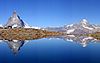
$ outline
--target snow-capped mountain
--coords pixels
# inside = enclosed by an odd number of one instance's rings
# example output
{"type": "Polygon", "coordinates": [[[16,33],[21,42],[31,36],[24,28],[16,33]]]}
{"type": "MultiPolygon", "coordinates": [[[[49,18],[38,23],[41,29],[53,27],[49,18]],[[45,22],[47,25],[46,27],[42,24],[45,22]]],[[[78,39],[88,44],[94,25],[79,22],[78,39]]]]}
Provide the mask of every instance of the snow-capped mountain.
{"type": "Polygon", "coordinates": [[[34,27],[29,25],[21,19],[20,20],[20,16],[17,15],[16,11],[14,11],[12,15],[8,20],[8,22],[2,27],[9,27],[9,26],[13,28],[29,28],[40,29],[40,27],[34,27]]]}
{"type": "Polygon", "coordinates": [[[100,32],[100,26],[93,25],[88,22],[88,20],[84,19],[82,19],[79,23],[68,25],[64,25],[64,27],[54,27],[56,28],[48,27],[43,29],[51,31],[56,31],[63,32],[67,34],[80,34],[93,33],[99,30],[100,32]]]}
{"type": "Polygon", "coordinates": [[[89,24],[89,22],[85,19],[83,19],[80,23],[82,27],[90,30],[93,30],[95,28],[93,26],[89,24]]]}
{"type": "Polygon", "coordinates": [[[81,33],[90,33],[92,29],[93,30],[94,29],[92,25],[90,25],[86,19],[83,19],[79,22],[81,23],[75,24],[73,24],[66,26],[63,27],[66,29],[66,33],[70,34],[71,33],[73,34],[74,32],[74,34],[81,33]],[[71,32],[70,32],[70,31],[71,31],[71,32]]]}
{"type": "Polygon", "coordinates": [[[18,27],[16,28],[20,27],[24,27],[25,25],[22,19],[20,19],[20,18],[17,14],[15,10],[12,15],[8,20],[8,22],[3,26],[6,27],[11,26],[14,27],[18,27]]]}
{"type": "Polygon", "coordinates": [[[85,19],[83,19],[79,22],[81,23],[71,25],[73,24],[69,25],[71,26],[67,25],[69,26],[64,26],[66,30],[67,33],[72,34],[78,34],[82,33],[80,34],[87,33],[91,33],[96,32],[93,30],[96,30],[96,25],[95,27],[91,24],[85,19]],[[70,33],[70,30],[74,30],[72,31],[70,33]]]}

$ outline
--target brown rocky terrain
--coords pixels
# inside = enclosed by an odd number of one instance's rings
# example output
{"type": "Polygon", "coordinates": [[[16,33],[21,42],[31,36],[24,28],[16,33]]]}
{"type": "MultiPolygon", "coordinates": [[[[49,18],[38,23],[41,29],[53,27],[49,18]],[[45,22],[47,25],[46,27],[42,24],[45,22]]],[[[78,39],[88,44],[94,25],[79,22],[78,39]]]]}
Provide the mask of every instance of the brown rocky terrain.
{"type": "Polygon", "coordinates": [[[43,30],[30,28],[10,28],[8,29],[0,29],[0,39],[11,40],[31,40],[40,38],[44,38],[54,36],[64,35],[63,34],[62,32],[54,32],[43,30]]]}

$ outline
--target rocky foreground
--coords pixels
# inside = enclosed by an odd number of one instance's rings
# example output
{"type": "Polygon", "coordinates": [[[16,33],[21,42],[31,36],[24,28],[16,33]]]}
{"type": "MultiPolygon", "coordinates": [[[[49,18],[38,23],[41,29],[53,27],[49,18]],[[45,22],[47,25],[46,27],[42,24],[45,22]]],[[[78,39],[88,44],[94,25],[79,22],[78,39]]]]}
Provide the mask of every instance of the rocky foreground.
{"type": "MultiPolygon", "coordinates": [[[[42,38],[53,37],[57,36],[66,35],[62,32],[58,32],[43,30],[39,29],[27,28],[12,28],[10,29],[0,29],[0,40],[30,40],[42,38]]],[[[97,33],[87,34],[82,34],[79,36],[83,35],[81,36],[89,36],[94,38],[100,40],[100,32],[95,32],[97,33]]],[[[68,33],[68,35],[69,35],[69,34],[68,33]]]]}
{"type": "Polygon", "coordinates": [[[100,32],[95,32],[97,33],[88,34],[88,36],[90,36],[98,40],[100,40],[100,32]]]}
{"type": "Polygon", "coordinates": [[[8,29],[0,29],[0,39],[3,40],[31,40],[40,38],[44,38],[52,36],[56,36],[63,35],[63,33],[61,32],[55,32],[43,30],[39,29],[27,28],[12,28],[8,29]]]}

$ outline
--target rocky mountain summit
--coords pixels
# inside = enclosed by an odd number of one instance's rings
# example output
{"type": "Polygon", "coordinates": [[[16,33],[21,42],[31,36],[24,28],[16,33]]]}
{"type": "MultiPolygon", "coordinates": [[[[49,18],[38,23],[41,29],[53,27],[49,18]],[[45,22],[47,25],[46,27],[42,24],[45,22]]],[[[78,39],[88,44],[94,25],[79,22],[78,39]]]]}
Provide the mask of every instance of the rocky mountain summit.
{"type": "Polygon", "coordinates": [[[25,25],[25,24],[21,18],[20,20],[20,18],[17,14],[15,10],[12,15],[8,20],[8,22],[3,26],[6,27],[10,27],[11,25],[12,28],[17,27],[17,28],[22,27],[26,26],[25,25]]]}

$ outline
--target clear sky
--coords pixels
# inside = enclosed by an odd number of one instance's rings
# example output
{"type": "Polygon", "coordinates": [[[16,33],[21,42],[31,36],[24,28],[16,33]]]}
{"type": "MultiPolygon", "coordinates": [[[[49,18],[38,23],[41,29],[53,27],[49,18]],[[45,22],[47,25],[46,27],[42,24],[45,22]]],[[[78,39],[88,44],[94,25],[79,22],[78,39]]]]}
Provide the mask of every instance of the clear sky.
{"type": "Polygon", "coordinates": [[[89,21],[90,22],[93,24],[93,23],[96,24],[100,24],[100,0],[0,0],[0,24],[2,24],[6,23],[8,19],[12,14],[13,11],[16,10],[18,14],[24,21],[33,26],[43,26],[41,27],[48,26],[62,26],[66,24],[70,24],[78,22],[83,18],[87,18],[89,21]]]}

